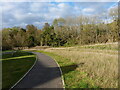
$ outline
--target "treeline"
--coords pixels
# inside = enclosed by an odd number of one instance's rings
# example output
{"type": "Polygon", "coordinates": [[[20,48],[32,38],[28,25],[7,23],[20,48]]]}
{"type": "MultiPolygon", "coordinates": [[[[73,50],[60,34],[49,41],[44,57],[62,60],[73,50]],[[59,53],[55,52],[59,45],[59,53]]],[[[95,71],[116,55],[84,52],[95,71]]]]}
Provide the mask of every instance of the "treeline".
{"type": "Polygon", "coordinates": [[[2,50],[14,49],[12,48],[17,47],[27,47],[42,46],[63,46],[65,44],[65,40],[61,39],[55,32],[54,27],[49,25],[48,23],[45,23],[45,25],[43,29],[42,30],[36,29],[38,28],[33,25],[28,25],[27,24],[26,29],[21,28],[21,27],[5,28],[2,30],[2,50]]]}
{"type": "Polygon", "coordinates": [[[102,20],[100,17],[96,16],[83,16],[83,15],[76,17],[71,17],[54,19],[52,26],[47,23],[46,22],[44,26],[42,29],[38,29],[36,26],[32,25],[28,25],[27,24],[26,29],[19,27],[8,28],[4,28],[2,31],[2,49],[5,50],[12,49],[15,47],[25,47],[44,46],[54,46],[52,47],[62,46],[81,45],[86,44],[103,43],[110,42],[114,42],[118,41],[119,36],[118,33],[118,20],[116,14],[113,14],[116,12],[112,12],[111,17],[113,21],[109,22],[106,22],[108,19],[102,17],[102,20]]]}

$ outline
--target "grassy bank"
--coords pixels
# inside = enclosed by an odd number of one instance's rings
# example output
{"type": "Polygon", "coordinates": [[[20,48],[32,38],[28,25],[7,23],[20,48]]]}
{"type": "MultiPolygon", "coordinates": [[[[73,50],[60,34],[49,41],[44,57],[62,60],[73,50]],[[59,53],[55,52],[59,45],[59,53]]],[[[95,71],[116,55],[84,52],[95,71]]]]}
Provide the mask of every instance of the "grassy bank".
{"type": "MultiPolygon", "coordinates": [[[[64,74],[63,76],[64,76],[66,88],[94,88],[98,87],[103,88],[117,88],[118,86],[118,53],[117,48],[116,50],[113,48],[116,48],[116,45],[111,46],[112,46],[110,50],[108,47],[110,47],[107,45],[102,45],[101,44],[99,48],[99,45],[95,45],[95,46],[76,47],[72,47],[68,48],[69,47],[59,48],[52,48],[46,49],[41,53],[44,53],[50,56],[56,60],[59,64],[61,67],[70,65],[75,64],[79,66],[74,70],[70,72],[66,73],[66,69],[65,71],[66,68],[62,68],[62,70],[64,74]],[[101,47],[104,47],[104,49],[102,48],[101,47]]],[[[69,67],[71,68],[67,68],[68,72],[73,67],[69,67]]]]}
{"type": "Polygon", "coordinates": [[[3,54],[2,57],[2,88],[9,88],[15,84],[24,74],[28,71],[35,61],[36,60],[36,56],[31,53],[19,51],[17,53],[16,51],[13,55],[12,53],[7,54],[3,54]]]}

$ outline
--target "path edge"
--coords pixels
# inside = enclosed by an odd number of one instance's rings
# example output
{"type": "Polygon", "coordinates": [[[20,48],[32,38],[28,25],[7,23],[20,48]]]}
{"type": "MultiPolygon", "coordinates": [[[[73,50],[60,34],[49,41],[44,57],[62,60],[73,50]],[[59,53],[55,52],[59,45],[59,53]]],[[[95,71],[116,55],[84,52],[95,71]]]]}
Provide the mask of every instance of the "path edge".
{"type": "Polygon", "coordinates": [[[63,86],[63,89],[65,90],[65,83],[62,70],[60,67],[60,66],[57,61],[53,58],[54,62],[55,61],[59,68],[61,74],[63,86]]]}
{"type": "Polygon", "coordinates": [[[12,90],[23,78],[25,78],[26,75],[32,70],[36,63],[38,59],[37,60],[37,56],[36,54],[36,59],[34,63],[26,73],[14,84],[9,90],[12,90]]]}
{"type": "MultiPolygon", "coordinates": [[[[57,59],[53,58],[50,56],[46,54],[42,53],[42,54],[47,56],[53,59],[53,62],[54,60],[57,65],[60,71],[62,81],[63,85],[63,89],[65,90],[65,83],[62,70],[60,67],[60,66],[56,60],[57,59]]],[[[40,51],[39,53],[41,53],[40,51]]]]}

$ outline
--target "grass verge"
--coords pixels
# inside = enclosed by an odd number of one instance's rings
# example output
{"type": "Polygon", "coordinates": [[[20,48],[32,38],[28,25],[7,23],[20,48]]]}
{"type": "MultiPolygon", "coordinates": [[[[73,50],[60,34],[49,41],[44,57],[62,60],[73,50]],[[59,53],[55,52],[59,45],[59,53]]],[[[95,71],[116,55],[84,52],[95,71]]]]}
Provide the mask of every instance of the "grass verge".
{"type": "MultiPolygon", "coordinates": [[[[91,80],[93,81],[95,86],[99,86],[101,88],[117,88],[118,86],[118,51],[114,49],[109,49],[109,51],[106,47],[109,47],[108,43],[107,45],[103,45],[103,47],[105,46],[107,46],[103,49],[98,46],[100,45],[93,45],[91,46],[95,48],[91,48],[89,45],[90,48],[89,49],[86,45],[87,48],[84,48],[84,45],[83,48],[82,46],[69,48],[70,47],[63,48],[59,48],[55,49],[57,48],[45,49],[44,51],[48,52],[53,53],[60,56],[68,59],[68,62],[73,62],[77,64],[81,64],[80,63],[83,65],[79,65],[79,67],[77,69],[78,72],[85,72],[88,78],[90,78],[87,83],[89,83],[89,80],[93,79],[91,80]],[[82,47],[81,49],[80,47],[81,47],[82,47]]],[[[113,45],[113,46],[111,45],[112,48],[116,48],[117,45],[113,45]]],[[[81,77],[78,75],[74,76],[78,79],[81,77]]],[[[102,45],[100,46],[102,47],[102,45]]]]}
{"type": "Polygon", "coordinates": [[[42,51],[35,51],[38,52],[43,53],[49,56],[50,56],[57,61],[60,66],[60,67],[62,70],[63,75],[65,83],[65,88],[99,88],[99,87],[95,85],[94,81],[89,78],[86,73],[82,71],[78,71],[78,68],[74,66],[77,66],[75,65],[80,66],[78,64],[73,62],[68,59],[58,55],[54,53],[42,51]]]}
{"type": "Polygon", "coordinates": [[[3,89],[8,88],[8,89],[12,87],[24,74],[28,71],[35,61],[36,60],[36,56],[31,53],[19,51],[17,53],[16,51],[13,55],[12,53],[7,54],[3,54],[2,57],[3,58],[2,63],[2,87],[3,89]],[[16,58],[19,57],[21,58],[16,58]],[[12,59],[13,58],[15,59],[12,59]]]}

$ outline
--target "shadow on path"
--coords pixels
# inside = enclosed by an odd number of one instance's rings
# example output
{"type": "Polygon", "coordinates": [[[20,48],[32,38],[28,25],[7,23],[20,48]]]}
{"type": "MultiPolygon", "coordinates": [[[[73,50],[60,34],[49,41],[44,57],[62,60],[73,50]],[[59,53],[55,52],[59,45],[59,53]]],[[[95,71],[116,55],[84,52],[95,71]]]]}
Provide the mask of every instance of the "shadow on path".
{"type": "MultiPolygon", "coordinates": [[[[54,60],[48,56],[44,55],[45,54],[37,53],[36,51],[37,57],[38,55],[38,60],[35,65],[33,69],[27,74],[25,78],[20,81],[13,89],[18,88],[63,88],[62,78],[61,77],[61,73],[59,68],[54,60]]],[[[71,65],[67,66],[64,66],[60,68],[66,70],[63,74],[65,74],[75,70],[78,66],[79,65],[71,65]]]]}

